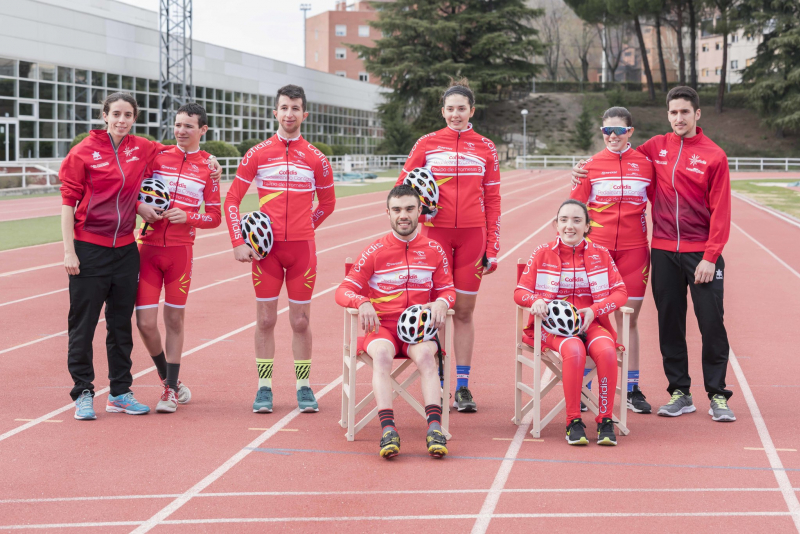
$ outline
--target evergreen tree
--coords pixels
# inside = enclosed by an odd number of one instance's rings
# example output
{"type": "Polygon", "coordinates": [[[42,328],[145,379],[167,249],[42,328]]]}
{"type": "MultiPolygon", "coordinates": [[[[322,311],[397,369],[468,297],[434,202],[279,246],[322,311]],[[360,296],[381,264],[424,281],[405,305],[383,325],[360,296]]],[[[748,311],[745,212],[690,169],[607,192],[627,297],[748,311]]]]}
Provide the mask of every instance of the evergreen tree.
{"type": "Polygon", "coordinates": [[[410,125],[416,136],[442,127],[440,97],[452,78],[467,77],[476,96],[478,108],[497,99],[502,90],[518,84],[526,84],[541,68],[531,60],[544,49],[530,23],[543,12],[527,7],[525,0],[465,0],[455,3],[439,0],[398,0],[393,2],[373,4],[379,11],[378,19],[370,23],[384,35],[371,46],[348,45],[364,59],[367,70],[381,81],[382,86],[392,89],[381,108],[382,115],[390,121],[400,117],[410,120],[410,125]]]}
{"type": "Polygon", "coordinates": [[[572,138],[573,143],[582,151],[587,152],[591,149],[596,134],[595,129],[595,123],[591,112],[588,107],[584,104],[582,111],[576,123],[572,138]]]}

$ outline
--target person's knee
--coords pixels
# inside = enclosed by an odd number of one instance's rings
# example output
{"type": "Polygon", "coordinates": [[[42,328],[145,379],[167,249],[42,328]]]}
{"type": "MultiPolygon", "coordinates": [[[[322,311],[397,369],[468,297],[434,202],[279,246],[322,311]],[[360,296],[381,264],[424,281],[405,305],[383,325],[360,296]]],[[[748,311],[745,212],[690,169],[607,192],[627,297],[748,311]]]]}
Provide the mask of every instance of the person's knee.
{"type": "Polygon", "coordinates": [[[309,330],[310,322],[308,315],[304,313],[298,313],[290,316],[290,324],[291,328],[294,333],[304,333],[309,330]]]}
{"type": "Polygon", "coordinates": [[[267,313],[257,314],[256,326],[257,330],[263,333],[273,331],[277,322],[277,315],[267,313]]]}
{"type": "Polygon", "coordinates": [[[170,331],[175,332],[179,332],[183,331],[184,323],[184,314],[176,311],[171,313],[169,312],[165,312],[164,315],[165,328],[170,331]]]}
{"type": "Polygon", "coordinates": [[[373,361],[373,372],[377,374],[390,374],[392,369],[394,356],[389,348],[379,344],[378,346],[371,349],[369,353],[373,361]]]}
{"type": "Polygon", "coordinates": [[[136,322],[138,330],[143,334],[147,335],[151,334],[157,330],[157,316],[151,316],[137,315],[136,322]]]}

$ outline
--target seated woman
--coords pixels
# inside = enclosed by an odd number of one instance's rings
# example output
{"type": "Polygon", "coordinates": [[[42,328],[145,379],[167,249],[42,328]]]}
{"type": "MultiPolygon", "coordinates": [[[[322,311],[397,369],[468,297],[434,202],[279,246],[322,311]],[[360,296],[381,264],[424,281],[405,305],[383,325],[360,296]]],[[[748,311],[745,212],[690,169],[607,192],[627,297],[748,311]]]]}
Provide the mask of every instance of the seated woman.
{"type": "Polygon", "coordinates": [[[559,236],[555,241],[536,247],[514,293],[515,302],[521,306],[530,306],[531,315],[526,335],[533,336],[534,317],[547,318],[549,301],[564,300],[576,307],[583,320],[579,335],[574,337],[565,337],[542,332],[543,346],[558,352],[563,360],[563,385],[566,404],[566,439],[570,445],[588,445],[580,407],[581,389],[587,352],[597,365],[599,386],[598,445],[617,445],[612,415],[617,376],[616,335],[610,321],[610,314],[626,303],[627,293],[624,283],[607,249],[585,240],[591,229],[587,206],[571,198],[560,206],[553,224],[559,236]]]}

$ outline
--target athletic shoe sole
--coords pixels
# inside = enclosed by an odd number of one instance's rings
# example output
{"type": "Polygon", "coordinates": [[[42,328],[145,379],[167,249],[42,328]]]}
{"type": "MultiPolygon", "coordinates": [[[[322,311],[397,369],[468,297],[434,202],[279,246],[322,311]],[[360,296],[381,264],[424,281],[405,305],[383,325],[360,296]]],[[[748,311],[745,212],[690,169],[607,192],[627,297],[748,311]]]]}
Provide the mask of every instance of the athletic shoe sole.
{"type": "Polygon", "coordinates": [[[178,390],[178,396],[177,394],[179,404],[185,404],[189,403],[192,397],[191,392],[187,386],[181,385],[178,390]]]}
{"type": "Polygon", "coordinates": [[[170,403],[163,403],[159,402],[156,408],[156,413],[173,413],[177,411],[177,406],[170,403]]]}
{"type": "Polygon", "coordinates": [[[312,413],[319,412],[319,408],[309,407],[305,408],[300,409],[300,412],[303,413],[312,413]]]}
{"type": "Polygon", "coordinates": [[[711,409],[710,408],[708,414],[712,416],[712,420],[714,421],[723,422],[731,422],[736,421],[736,417],[734,416],[723,415],[719,417],[714,417],[713,414],[713,410],[711,409]]]}
{"type": "Polygon", "coordinates": [[[77,420],[95,420],[97,419],[96,415],[90,416],[80,416],[76,413],[73,417],[77,420]]]}
{"type": "Polygon", "coordinates": [[[458,412],[469,413],[473,413],[477,412],[477,407],[459,407],[458,403],[454,401],[453,406],[453,407],[457,409],[458,412]]]}
{"type": "Polygon", "coordinates": [[[137,411],[120,407],[110,406],[106,406],[106,412],[113,413],[124,413],[132,415],[141,415],[149,413],[149,410],[145,411],[137,411]]]}
{"type": "Polygon", "coordinates": [[[659,409],[657,415],[661,416],[676,417],[686,413],[691,413],[696,411],[696,407],[692,405],[693,406],[688,406],[684,407],[678,412],[671,412],[664,410],[659,409]]]}
{"type": "Polygon", "coordinates": [[[653,410],[645,410],[637,409],[632,403],[628,402],[627,403],[627,408],[632,411],[636,413],[647,414],[651,414],[653,410]]]}
{"type": "Polygon", "coordinates": [[[607,446],[615,446],[617,445],[617,441],[613,440],[610,438],[605,438],[601,440],[599,438],[597,442],[598,445],[607,446]]]}
{"type": "Polygon", "coordinates": [[[588,445],[589,443],[588,439],[585,437],[583,437],[577,440],[571,441],[568,436],[566,439],[569,445],[573,445],[582,446],[588,445]]]}
{"type": "Polygon", "coordinates": [[[428,448],[429,455],[434,458],[440,459],[447,455],[448,451],[446,447],[442,445],[435,445],[428,448]]]}
{"type": "Polygon", "coordinates": [[[380,452],[380,456],[385,459],[389,459],[394,457],[398,455],[400,451],[398,447],[394,445],[390,445],[383,448],[380,452]]]}
{"type": "Polygon", "coordinates": [[[255,409],[254,407],[253,412],[254,413],[272,413],[273,410],[271,408],[261,407],[262,408],[255,409]]]}

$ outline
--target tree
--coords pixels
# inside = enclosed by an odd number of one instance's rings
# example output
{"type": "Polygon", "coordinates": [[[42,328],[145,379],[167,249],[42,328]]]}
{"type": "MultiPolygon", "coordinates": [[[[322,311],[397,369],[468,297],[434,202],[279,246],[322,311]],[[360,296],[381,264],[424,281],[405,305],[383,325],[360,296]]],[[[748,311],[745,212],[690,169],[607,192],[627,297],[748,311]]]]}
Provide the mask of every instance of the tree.
{"type": "Polygon", "coordinates": [[[381,154],[408,154],[419,136],[415,134],[408,120],[404,119],[401,112],[396,111],[391,113],[387,113],[383,115],[382,125],[384,130],[384,138],[377,147],[377,152],[381,154]]]}
{"type": "Polygon", "coordinates": [[[545,71],[551,81],[558,81],[558,72],[561,59],[562,45],[562,26],[561,22],[564,17],[564,7],[552,1],[546,10],[544,15],[536,20],[534,25],[543,39],[544,47],[542,58],[544,62],[545,71]]]}
{"type": "MultiPolygon", "coordinates": [[[[640,16],[649,16],[660,12],[663,6],[660,0],[629,0],[626,7],[633,21],[639,45],[643,68],[645,76],[647,82],[648,92],[650,100],[655,100],[655,89],[646,46],[644,40],[640,19],[640,16]]],[[[660,33],[659,35],[659,49],[660,47],[660,33]]],[[[663,54],[661,57],[663,63],[663,54]]]]}
{"type": "Polygon", "coordinates": [[[573,143],[582,151],[587,152],[591,149],[595,137],[594,122],[591,112],[584,102],[582,111],[575,125],[572,138],[573,143]]]}
{"type": "Polygon", "coordinates": [[[76,135],[73,139],[69,148],[70,150],[88,136],[90,134],[87,132],[76,135]]]}
{"type": "Polygon", "coordinates": [[[587,23],[581,23],[581,32],[575,32],[571,37],[571,47],[575,50],[575,54],[580,64],[580,73],[579,75],[577,66],[573,64],[570,58],[565,58],[564,62],[567,72],[574,78],[576,82],[589,82],[588,72],[590,64],[589,59],[589,53],[595,42],[595,33],[587,23]]]}
{"type": "Polygon", "coordinates": [[[503,89],[528,82],[542,68],[531,61],[533,57],[541,55],[543,47],[531,22],[541,15],[541,11],[527,7],[524,0],[463,0],[457,3],[450,3],[439,0],[398,0],[377,5],[379,18],[369,23],[385,36],[375,41],[374,46],[348,45],[364,59],[366,69],[386,87],[394,91],[385,95],[386,101],[380,108],[383,117],[396,113],[411,121],[412,129],[417,133],[440,128],[442,123],[439,99],[451,78],[468,77],[479,107],[497,99],[503,89]]]}
{"type": "Polygon", "coordinates": [[[674,13],[674,19],[670,18],[665,18],[665,23],[671,27],[675,31],[676,37],[676,44],[678,52],[678,65],[679,85],[683,86],[686,85],[686,61],[683,43],[684,12],[685,10],[685,0],[672,0],[671,4],[668,4],[668,8],[674,13]]]}
{"type": "Polygon", "coordinates": [[[690,43],[690,86],[696,90],[698,86],[697,73],[697,53],[696,49],[697,35],[697,17],[696,19],[698,5],[696,4],[696,0],[686,0],[689,13],[690,43]]]}
{"type": "Polygon", "coordinates": [[[655,29],[657,41],[657,46],[659,61],[661,83],[660,83],[662,92],[667,92],[668,90],[667,72],[664,57],[661,32],[662,25],[661,24],[661,13],[655,13],[655,29]]]}
{"type": "Polygon", "coordinates": [[[723,113],[723,107],[727,74],[728,56],[728,36],[731,31],[735,31],[735,21],[731,16],[731,10],[734,6],[736,0],[713,0],[713,4],[719,12],[720,16],[717,22],[715,30],[723,35],[722,47],[723,51],[721,71],[715,108],[717,113],[723,113]]]}

